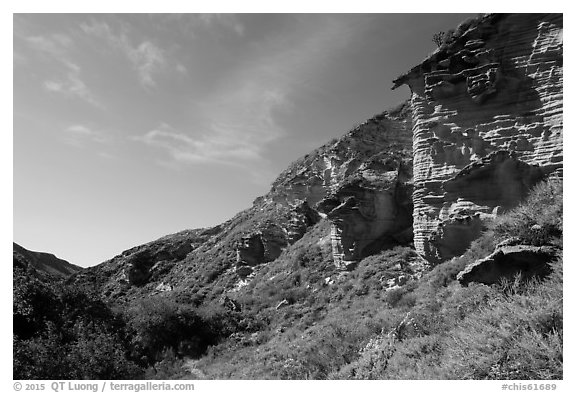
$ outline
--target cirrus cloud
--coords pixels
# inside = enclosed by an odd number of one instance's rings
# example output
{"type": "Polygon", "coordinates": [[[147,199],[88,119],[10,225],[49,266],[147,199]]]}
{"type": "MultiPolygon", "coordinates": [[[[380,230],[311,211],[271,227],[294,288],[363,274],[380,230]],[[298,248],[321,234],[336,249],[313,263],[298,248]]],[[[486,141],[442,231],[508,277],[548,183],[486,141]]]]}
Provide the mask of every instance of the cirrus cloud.
{"type": "Polygon", "coordinates": [[[147,88],[151,88],[156,86],[155,76],[165,69],[167,62],[163,50],[153,43],[147,40],[142,41],[138,46],[132,42],[128,35],[126,26],[122,31],[118,33],[113,30],[108,23],[92,21],[91,23],[81,23],[80,27],[85,34],[101,38],[105,40],[113,47],[121,51],[131,64],[137,73],[138,79],[142,86],[147,88]]]}
{"type": "Polygon", "coordinates": [[[103,107],[99,100],[93,94],[81,77],[81,68],[74,63],[67,61],[62,61],[67,70],[66,75],[62,78],[53,79],[44,81],[43,87],[48,91],[61,94],[70,97],[78,97],[96,107],[103,107]]]}
{"type": "Polygon", "coordinates": [[[42,36],[29,36],[24,39],[32,49],[44,59],[58,63],[64,68],[64,75],[50,78],[44,81],[43,86],[47,91],[74,98],[79,98],[96,107],[103,107],[92,91],[81,77],[82,70],[80,66],[71,60],[69,53],[74,44],[73,40],[67,35],[55,33],[42,36]]]}

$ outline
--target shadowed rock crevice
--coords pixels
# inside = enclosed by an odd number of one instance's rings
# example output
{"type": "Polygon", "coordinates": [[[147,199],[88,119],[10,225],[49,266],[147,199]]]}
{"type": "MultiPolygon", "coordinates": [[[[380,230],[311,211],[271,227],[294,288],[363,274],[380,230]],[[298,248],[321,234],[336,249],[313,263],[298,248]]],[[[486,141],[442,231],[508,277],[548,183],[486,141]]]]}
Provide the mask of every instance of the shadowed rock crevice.
{"type": "Polygon", "coordinates": [[[530,165],[518,159],[513,152],[502,150],[489,155],[465,167],[454,177],[443,182],[442,186],[447,193],[445,197],[446,201],[454,201],[460,198],[470,201],[475,204],[494,208],[499,206],[506,210],[516,206],[528,193],[533,186],[545,178],[547,172],[536,165],[530,165]]]}
{"type": "Polygon", "coordinates": [[[530,190],[546,176],[546,171],[535,165],[529,165],[522,161],[517,159],[514,153],[502,150],[491,154],[465,167],[455,176],[443,182],[442,187],[445,191],[443,195],[443,205],[438,216],[439,220],[437,227],[428,237],[426,252],[429,260],[436,263],[462,254],[481,233],[485,228],[484,222],[514,207],[527,196],[530,190]]]}
{"type": "Polygon", "coordinates": [[[248,276],[252,271],[252,267],[265,263],[270,262],[278,258],[284,249],[288,244],[287,234],[283,227],[268,222],[263,228],[248,235],[242,237],[236,248],[237,252],[236,269],[237,274],[243,277],[248,276]]]}
{"type": "Polygon", "coordinates": [[[411,183],[404,183],[400,180],[411,178],[410,164],[399,160],[394,167],[395,172],[391,171],[379,181],[368,181],[362,178],[358,178],[345,184],[329,197],[319,203],[318,208],[321,212],[325,213],[332,223],[331,237],[334,262],[340,268],[349,270],[354,267],[356,263],[365,257],[399,244],[408,244],[412,239],[412,204],[411,200],[412,188],[411,183]]]}

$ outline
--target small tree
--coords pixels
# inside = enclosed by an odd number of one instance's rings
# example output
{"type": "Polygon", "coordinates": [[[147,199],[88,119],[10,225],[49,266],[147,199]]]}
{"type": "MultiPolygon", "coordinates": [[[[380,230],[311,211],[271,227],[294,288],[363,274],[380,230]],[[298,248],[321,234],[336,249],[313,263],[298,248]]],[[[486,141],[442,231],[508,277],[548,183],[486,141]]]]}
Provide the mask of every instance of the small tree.
{"type": "Polygon", "coordinates": [[[443,44],[446,36],[446,32],[441,31],[434,34],[432,39],[435,44],[439,47],[443,44]]]}

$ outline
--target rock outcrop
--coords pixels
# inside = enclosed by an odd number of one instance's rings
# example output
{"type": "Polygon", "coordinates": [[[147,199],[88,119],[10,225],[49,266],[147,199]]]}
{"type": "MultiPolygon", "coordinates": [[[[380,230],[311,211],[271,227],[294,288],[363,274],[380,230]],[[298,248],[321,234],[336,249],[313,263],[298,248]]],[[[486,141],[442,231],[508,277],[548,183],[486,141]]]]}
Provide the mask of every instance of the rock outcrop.
{"type": "Polygon", "coordinates": [[[500,245],[492,254],[469,265],[462,271],[458,274],[457,279],[462,285],[466,285],[472,282],[476,282],[490,285],[498,282],[503,279],[512,279],[516,274],[521,274],[523,279],[528,279],[532,277],[543,277],[550,273],[551,269],[549,264],[556,257],[557,253],[555,248],[548,246],[543,246],[539,247],[526,245],[500,245]]]}
{"type": "Polygon", "coordinates": [[[298,161],[282,174],[274,184],[269,197],[276,202],[291,205],[304,203],[313,210],[326,215],[332,222],[331,238],[334,262],[338,268],[349,269],[364,257],[380,250],[387,245],[410,242],[412,238],[411,198],[412,188],[412,142],[410,133],[411,119],[409,107],[405,104],[398,108],[375,117],[358,126],[346,135],[298,161]]]}
{"type": "Polygon", "coordinates": [[[331,234],[333,259],[338,267],[349,270],[361,259],[377,252],[390,245],[405,244],[411,241],[412,237],[411,171],[410,166],[402,167],[403,159],[390,160],[390,171],[381,173],[381,178],[368,180],[363,177],[357,178],[340,186],[337,191],[319,203],[318,207],[332,222],[331,234]]]}
{"type": "Polygon", "coordinates": [[[320,214],[315,210],[310,207],[306,201],[302,201],[293,207],[290,213],[290,221],[287,228],[288,243],[292,244],[302,237],[305,234],[309,227],[313,226],[321,220],[320,214]]]}
{"type": "Polygon", "coordinates": [[[406,84],[410,87],[413,118],[414,172],[414,241],[417,251],[432,262],[439,262],[462,253],[481,231],[485,219],[517,205],[536,182],[549,175],[562,176],[563,149],[562,92],[563,71],[562,52],[563,18],[561,14],[492,14],[462,23],[438,50],[409,72],[395,80],[394,88],[406,84]]]}
{"type": "Polygon", "coordinates": [[[237,262],[236,269],[238,274],[243,277],[249,275],[252,271],[251,267],[272,261],[279,257],[283,250],[288,244],[288,237],[284,228],[279,225],[273,223],[267,222],[258,230],[242,237],[237,246],[237,262]]]}

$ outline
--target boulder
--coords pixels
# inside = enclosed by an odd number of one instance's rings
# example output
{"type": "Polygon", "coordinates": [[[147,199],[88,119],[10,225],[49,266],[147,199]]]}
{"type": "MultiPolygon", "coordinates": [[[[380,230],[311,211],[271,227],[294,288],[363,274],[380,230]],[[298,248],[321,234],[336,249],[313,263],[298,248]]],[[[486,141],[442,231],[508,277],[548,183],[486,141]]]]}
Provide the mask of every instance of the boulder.
{"type": "Polygon", "coordinates": [[[489,285],[496,283],[505,278],[510,279],[520,273],[523,279],[527,279],[533,277],[543,277],[549,274],[551,270],[549,263],[553,261],[556,257],[556,248],[549,246],[543,246],[539,247],[526,245],[499,245],[492,254],[469,265],[462,271],[457,276],[458,281],[463,285],[467,285],[471,282],[476,282],[489,285]]]}
{"type": "Polygon", "coordinates": [[[249,275],[253,273],[253,268],[249,266],[241,265],[237,266],[236,267],[235,272],[239,277],[244,278],[248,277],[249,275]]]}

